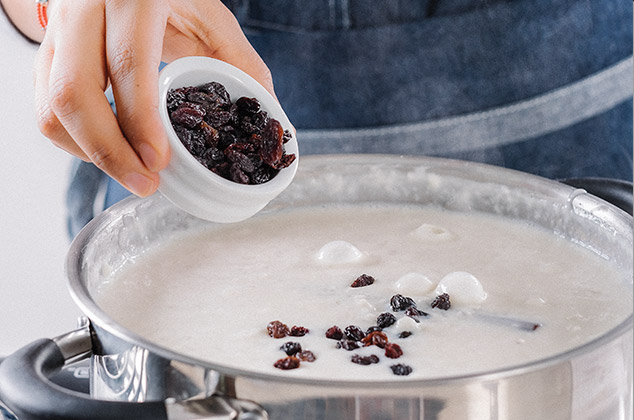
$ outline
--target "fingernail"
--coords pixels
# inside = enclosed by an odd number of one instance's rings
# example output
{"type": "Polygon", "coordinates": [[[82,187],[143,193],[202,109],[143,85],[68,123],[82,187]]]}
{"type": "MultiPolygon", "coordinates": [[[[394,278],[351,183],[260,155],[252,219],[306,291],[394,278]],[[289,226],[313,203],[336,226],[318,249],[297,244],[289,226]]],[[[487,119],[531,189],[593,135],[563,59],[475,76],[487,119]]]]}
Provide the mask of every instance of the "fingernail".
{"type": "Polygon", "coordinates": [[[150,145],[146,143],[143,143],[138,146],[138,151],[141,158],[143,162],[150,171],[154,172],[158,172],[161,168],[161,158],[157,151],[150,145]]]}
{"type": "Polygon", "coordinates": [[[137,173],[133,173],[126,176],[123,180],[125,186],[129,189],[135,194],[142,197],[149,195],[154,192],[154,181],[151,179],[141,174],[137,173]]]}

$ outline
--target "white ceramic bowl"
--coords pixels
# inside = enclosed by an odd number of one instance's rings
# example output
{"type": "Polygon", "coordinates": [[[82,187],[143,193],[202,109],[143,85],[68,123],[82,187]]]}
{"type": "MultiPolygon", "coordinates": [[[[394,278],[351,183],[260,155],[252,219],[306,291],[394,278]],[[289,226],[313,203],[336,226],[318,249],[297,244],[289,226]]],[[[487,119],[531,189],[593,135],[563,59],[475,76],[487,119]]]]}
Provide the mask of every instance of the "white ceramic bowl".
{"type": "Polygon", "coordinates": [[[223,84],[230,95],[233,103],[241,96],[254,97],[260,101],[261,107],[270,117],[278,120],[284,129],[291,129],[291,124],[279,103],[271,94],[254,79],[239,69],[222,61],[206,57],[185,57],[172,62],[162,69],[159,78],[159,110],[162,122],[169,139],[171,150],[171,158],[167,167],[159,173],[160,177],[159,191],[174,204],[191,214],[204,219],[216,222],[238,222],[253,216],[290,184],[296,173],[299,158],[297,141],[294,134],[292,139],[284,145],[286,154],[296,154],[296,159],[290,166],[279,171],[277,175],[266,183],[255,185],[244,185],[225,179],[206,168],[193,157],[180,141],[173,128],[169,118],[166,102],[167,94],[170,89],[187,86],[197,86],[213,81],[223,84]]]}

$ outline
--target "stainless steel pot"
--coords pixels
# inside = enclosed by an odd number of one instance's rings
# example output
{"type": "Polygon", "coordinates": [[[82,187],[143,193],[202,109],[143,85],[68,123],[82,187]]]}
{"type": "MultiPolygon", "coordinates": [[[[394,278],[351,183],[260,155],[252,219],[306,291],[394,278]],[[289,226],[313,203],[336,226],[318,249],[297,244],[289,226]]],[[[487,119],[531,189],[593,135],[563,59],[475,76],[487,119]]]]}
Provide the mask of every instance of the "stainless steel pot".
{"type": "MultiPolygon", "coordinates": [[[[91,295],[114,270],[174,233],[197,228],[207,223],[183,213],[158,194],[149,199],[127,199],[99,216],[80,233],[71,246],[67,261],[70,290],[75,300],[90,320],[81,329],[51,340],[39,340],[0,363],[0,398],[24,419],[70,418],[115,419],[369,419],[475,419],[626,420],[632,417],[632,364],[633,315],[592,342],[553,357],[510,368],[473,375],[402,383],[314,381],[253,373],[187,357],[122,328],[95,304],[91,295]],[[46,379],[70,360],[91,355],[91,398],[58,388],[46,379]]],[[[491,166],[442,159],[368,155],[303,157],[296,179],[289,188],[263,211],[274,212],[284,208],[331,203],[392,202],[439,206],[451,210],[484,212],[527,221],[549,228],[556,234],[587,247],[631,271],[633,257],[632,218],[624,212],[583,191],[554,181],[491,166]]]]}

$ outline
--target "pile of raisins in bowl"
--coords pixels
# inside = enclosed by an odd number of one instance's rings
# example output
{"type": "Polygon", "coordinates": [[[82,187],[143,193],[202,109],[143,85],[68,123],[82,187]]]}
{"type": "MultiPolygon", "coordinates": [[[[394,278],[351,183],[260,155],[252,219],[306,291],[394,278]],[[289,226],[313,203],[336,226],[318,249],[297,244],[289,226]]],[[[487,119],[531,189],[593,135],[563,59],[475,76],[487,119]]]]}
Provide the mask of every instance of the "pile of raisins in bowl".
{"type": "Polygon", "coordinates": [[[230,96],[223,85],[217,82],[210,82],[199,86],[190,86],[170,89],[167,94],[167,108],[171,123],[178,137],[187,150],[203,165],[213,172],[226,179],[242,184],[261,184],[270,180],[282,169],[291,165],[296,158],[295,154],[285,154],[284,145],[292,138],[292,134],[260,107],[260,102],[255,98],[241,97],[232,103],[230,96]]]}

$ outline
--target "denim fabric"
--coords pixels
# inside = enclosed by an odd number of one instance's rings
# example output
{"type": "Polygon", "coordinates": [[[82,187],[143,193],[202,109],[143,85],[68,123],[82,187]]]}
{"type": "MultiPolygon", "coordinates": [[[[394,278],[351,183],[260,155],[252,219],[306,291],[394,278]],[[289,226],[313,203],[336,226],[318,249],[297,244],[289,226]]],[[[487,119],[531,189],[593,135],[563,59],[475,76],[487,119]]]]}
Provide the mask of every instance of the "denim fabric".
{"type": "MultiPolygon", "coordinates": [[[[632,3],[624,0],[393,0],[378,2],[374,0],[224,0],[237,17],[249,39],[271,70],[279,99],[298,132],[300,153],[387,152],[441,156],[484,162],[521,170],[552,178],[591,176],[632,180],[632,102],[631,74],[627,75],[628,84],[618,84],[619,98],[607,107],[594,106],[595,111],[586,113],[576,108],[585,101],[592,108],[591,98],[601,97],[600,85],[593,86],[593,96],[583,89],[556,113],[567,114],[568,124],[534,132],[505,126],[500,132],[509,134],[506,142],[454,151],[424,147],[427,139],[423,138],[399,149],[383,146],[400,140],[388,134],[393,127],[451,120],[529,102],[552,92],[568,91],[588,78],[601,79],[606,70],[632,56],[632,3]],[[346,144],[345,134],[355,130],[367,130],[373,140],[355,149],[346,144]],[[336,133],[341,129],[341,139],[323,148],[319,145],[319,133],[336,133]]],[[[106,207],[129,194],[114,181],[108,180],[106,207]]],[[[552,110],[530,114],[536,127],[546,126],[546,119],[557,119],[552,110]]],[[[443,143],[444,139],[440,137],[426,142],[443,143]]]]}
{"type": "Polygon", "coordinates": [[[476,151],[451,154],[445,157],[467,160],[473,160],[506,167],[555,179],[589,177],[596,177],[632,180],[632,101],[630,100],[602,114],[556,132],[501,147],[487,148],[476,151]],[[610,133],[613,139],[606,139],[606,133],[610,133]]]}
{"type": "Polygon", "coordinates": [[[67,227],[70,238],[73,238],[79,230],[93,218],[95,198],[103,181],[106,176],[96,166],[78,159],[75,159],[72,164],[70,176],[71,180],[67,191],[66,202],[68,214],[67,223],[67,227]]]}
{"type": "MultiPolygon", "coordinates": [[[[632,2],[617,0],[488,1],[478,0],[442,0],[382,2],[380,7],[370,0],[324,0],[307,3],[300,0],[278,0],[267,2],[238,0],[231,3],[250,40],[272,71],[278,97],[298,131],[301,153],[364,151],[346,144],[343,134],[339,145],[332,144],[329,150],[308,143],[321,131],[342,130],[342,134],[358,128],[389,132],[386,127],[447,119],[516,104],[576,83],[618,63],[632,54],[632,2]],[[309,129],[312,136],[301,139],[302,129],[309,129]]],[[[423,154],[472,160],[523,170],[551,178],[586,176],[632,179],[632,94],[631,73],[626,75],[626,100],[615,109],[607,110],[559,129],[534,135],[517,133],[515,143],[456,152],[435,151],[413,145],[408,150],[399,144],[398,153],[423,154]]],[[[366,145],[366,152],[392,152],[391,148],[376,145],[399,141],[389,136],[366,145]]],[[[537,113],[532,123],[537,127],[543,126],[547,116],[537,113]]],[[[570,101],[578,104],[586,99],[583,92],[570,101]]]]}
{"type": "Polygon", "coordinates": [[[615,65],[584,79],[535,97],[503,106],[472,113],[438,119],[370,128],[324,129],[300,129],[297,133],[300,140],[302,153],[327,153],[333,149],[343,153],[373,153],[422,154],[438,156],[450,156],[456,153],[501,147],[561,130],[607,111],[631,99],[633,87],[632,75],[634,71],[634,62],[630,57],[615,65]]]}
{"type": "MultiPolygon", "coordinates": [[[[372,26],[354,24],[364,11],[388,8],[391,2],[348,1],[351,27],[342,29],[337,23],[338,13],[316,13],[321,7],[325,12],[342,1],[319,0],[308,2],[300,0],[244,1],[236,12],[249,39],[272,71],[278,97],[296,128],[322,129],[378,126],[428,120],[478,111],[526,99],[573,82],[597,72],[632,54],[632,2],[618,0],[556,0],[544,1],[530,0],[486,2],[489,6],[451,15],[443,0],[435,2],[442,15],[424,17],[417,8],[412,16],[408,8],[401,9],[401,20],[376,13],[378,22],[372,26]],[[321,19],[325,24],[314,29],[321,19]]],[[[484,2],[463,0],[446,2],[451,5],[484,2]]]]}

